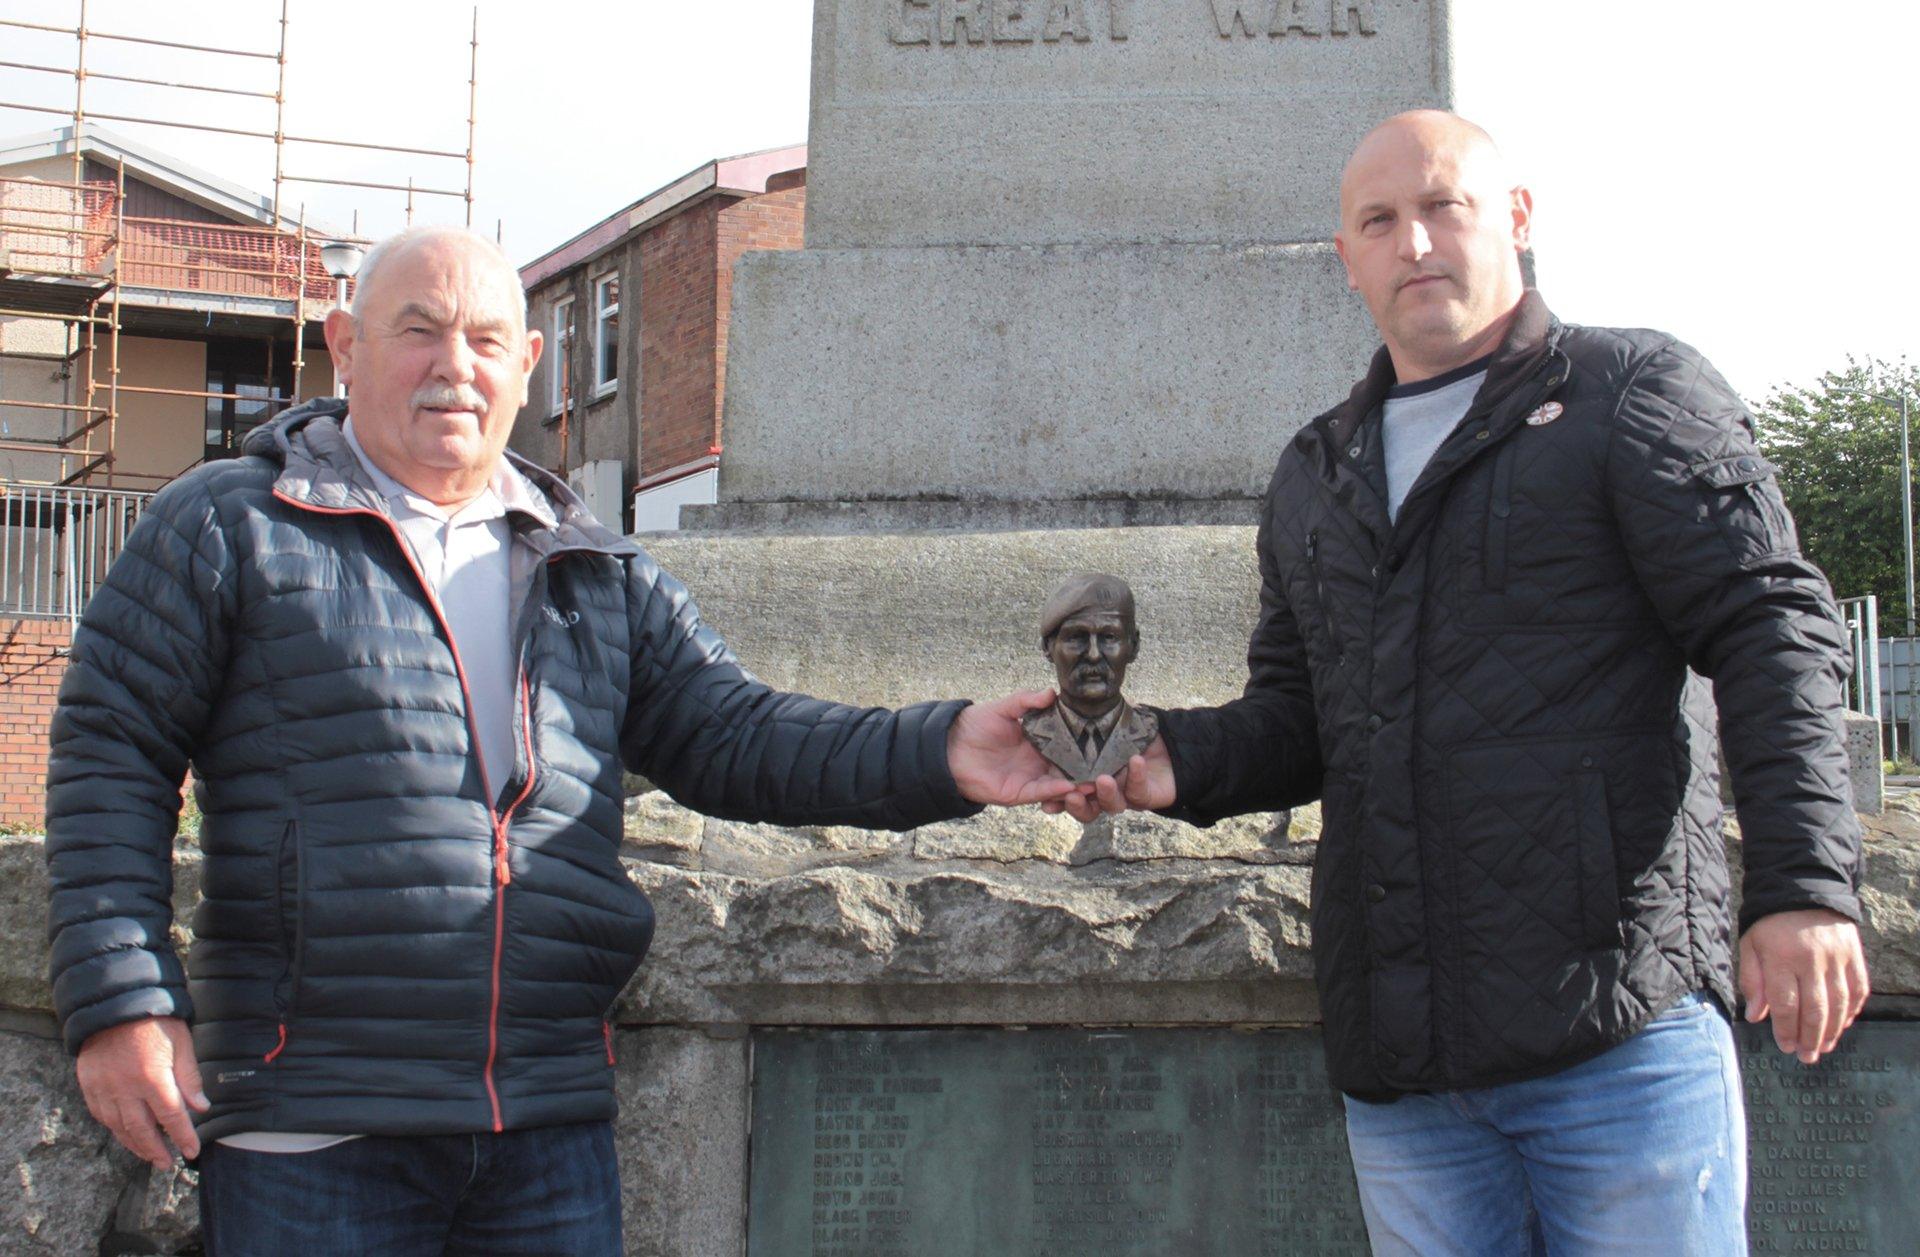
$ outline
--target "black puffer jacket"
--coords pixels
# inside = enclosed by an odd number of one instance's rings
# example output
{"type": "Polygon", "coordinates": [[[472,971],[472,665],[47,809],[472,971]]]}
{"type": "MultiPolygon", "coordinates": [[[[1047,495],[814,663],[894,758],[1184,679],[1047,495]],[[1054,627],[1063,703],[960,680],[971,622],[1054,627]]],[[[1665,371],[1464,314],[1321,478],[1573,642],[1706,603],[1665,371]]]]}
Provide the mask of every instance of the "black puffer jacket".
{"type": "Polygon", "coordinates": [[[1827,582],[1797,554],[1797,538],[1743,406],[1700,355],[1660,333],[1561,326],[1531,292],[1470,411],[1414,485],[1396,522],[1388,523],[1378,408],[1394,376],[1384,350],[1347,402],[1304,428],[1279,460],[1257,542],[1264,584],[1245,697],[1219,709],[1166,713],[1181,814],[1200,822],[1323,796],[1324,831],[1314,871],[1313,944],[1332,1080],[1363,1097],[1491,1084],[1551,1072],[1619,1043],[1680,994],[1706,988],[1733,1006],[1728,899],[1708,690],[1687,669],[1712,679],[1745,837],[1743,924],[1778,911],[1819,905],[1858,918],[1859,827],[1852,808],[1840,706],[1849,657],[1827,582]]]}
{"type": "Polygon", "coordinates": [[[947,772],[946,735],[959,704],[865,711],[772,691],[742,670],[678,584],[637,547],[603,530],[557,480],[519,464],[555,505],[557,529],[517,514],[515,645],[521,665],[516,768],[488,799],[467,713],[464,677],[437,610],[326,402],[296,412],[249,438],[246,457],[197,469],[159,493],[82,619],[53,727],[48,826],[54,996],[70,1049],[99,1029],[147,1015],[189,1016],[213,1111],[200,1123],[207,1138],[243,1130],[391,1133],[472,1132],[606,1118],[614,1111],[608,1011],[649,944],[654,914],[620,866],[622,760],[690,806],[717,816],[900,828],[970,812],[947,772]],[[169,942],[170,845],[187,765],[197,778],[205,872],[188,979],[169,942]]]}

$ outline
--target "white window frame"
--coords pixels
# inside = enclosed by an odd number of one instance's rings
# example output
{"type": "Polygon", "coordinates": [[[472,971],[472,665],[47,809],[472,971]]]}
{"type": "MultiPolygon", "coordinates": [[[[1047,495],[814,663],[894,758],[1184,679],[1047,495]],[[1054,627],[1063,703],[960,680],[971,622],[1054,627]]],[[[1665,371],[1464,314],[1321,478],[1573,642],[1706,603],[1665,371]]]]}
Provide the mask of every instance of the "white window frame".
{"type": "Polygon", "coordinates": [[[594,306],[594,398],[602,397],[615,391],[619,387],[618,363],[614,377],[605,378],[606,324],[610,318],[618,318],[621,302],[603,303],[608,282],[618,283],[621,277],[616,268],[593,277],[590,289],[594,306]]]}
{"type": "Polygon", "coordinates": [[[549,351],[549,409],[551,417],[560,415],[565,407],[565,387],[572,364],[574,335],[573,314],[576,298],[570,293],[556,299],[551,313],[549,351]]]}

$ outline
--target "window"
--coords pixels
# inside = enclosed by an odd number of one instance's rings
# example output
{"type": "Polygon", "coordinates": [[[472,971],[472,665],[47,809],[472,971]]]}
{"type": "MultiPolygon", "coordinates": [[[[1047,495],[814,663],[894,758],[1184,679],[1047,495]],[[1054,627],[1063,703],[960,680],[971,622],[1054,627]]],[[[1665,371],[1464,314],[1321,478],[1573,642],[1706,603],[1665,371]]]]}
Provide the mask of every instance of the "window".
{"type": "Polygon", "coordinates": [[[206,398],[204,456],[208,460],[238,457],[243,439],[255,428],[277,416],[292,401],[288,391],[292,378],[292,345],[275,343],[270,349],[259,341],[240,339],[217,339],[206,342],[207,393],[226,395],[206,398]]]}
{"type": "Polygon", "coordinates": [[[594,280],[595,332],[594,377],[596,394],[603,394],[617,387],[619,375],[618,363],[620,282],[617,271],[594,280]]]}
{"type": "Polygon", "coordinates": [[[567,409],[573,398],[574,296],[568,295],[557,300],[552,311],[551,332],[548,345],[550,410],[555,416],[567,409]]]}

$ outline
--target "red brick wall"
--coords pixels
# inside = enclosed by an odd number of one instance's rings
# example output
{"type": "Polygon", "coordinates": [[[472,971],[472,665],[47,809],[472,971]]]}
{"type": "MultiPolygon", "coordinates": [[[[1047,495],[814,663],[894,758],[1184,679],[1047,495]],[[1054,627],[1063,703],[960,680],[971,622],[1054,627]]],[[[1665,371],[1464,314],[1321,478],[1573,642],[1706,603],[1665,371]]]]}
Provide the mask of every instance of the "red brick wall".
{"type": "Polygon", "coordinates": [[[0,619],[0,824],[36,829],[43,823],[48,729],[66,662],[65,652],[72,636],[66,621],[0,619]]]}
{"type": "Polygon", "coordinates": [[[716,326],[714,365],[716,374],[714,432],[720,432],[723,409],[731,304],[732,271],[742,253],[751,250],[796,250],[802,248],[805,211],[805,170],[770,178],[766,194],[732,203],[721,211],[717,241],[716,326]]]}
{"type": "Polygon", "coordinates": [[[718,201],[710,201],[674,216],[645,233],[641,242],[641,468],[641,477],[705,456],[712,444],[717,401],[713,373],[716,333],[715,274],[713,260],[720,207],[718,201]]]}

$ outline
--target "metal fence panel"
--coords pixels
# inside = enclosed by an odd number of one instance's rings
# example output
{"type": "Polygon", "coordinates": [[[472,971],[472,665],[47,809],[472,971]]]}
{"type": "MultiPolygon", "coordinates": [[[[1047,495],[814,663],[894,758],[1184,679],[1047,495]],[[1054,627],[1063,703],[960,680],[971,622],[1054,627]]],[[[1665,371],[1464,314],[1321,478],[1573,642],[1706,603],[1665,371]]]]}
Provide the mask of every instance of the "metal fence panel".
{"type": "Polygon", "coordinates": [[[75,620],[119,553],[151,494],[146,492],[0,482],[0,615],[75,620]]]}

